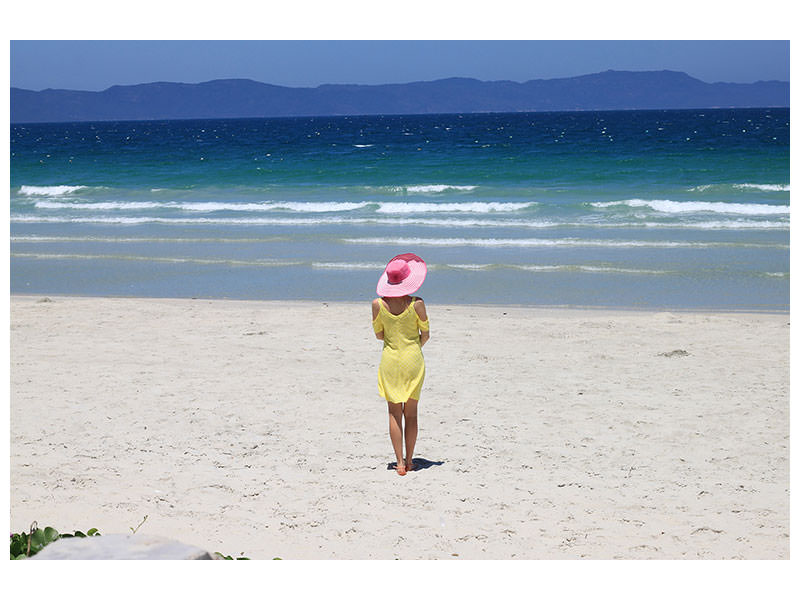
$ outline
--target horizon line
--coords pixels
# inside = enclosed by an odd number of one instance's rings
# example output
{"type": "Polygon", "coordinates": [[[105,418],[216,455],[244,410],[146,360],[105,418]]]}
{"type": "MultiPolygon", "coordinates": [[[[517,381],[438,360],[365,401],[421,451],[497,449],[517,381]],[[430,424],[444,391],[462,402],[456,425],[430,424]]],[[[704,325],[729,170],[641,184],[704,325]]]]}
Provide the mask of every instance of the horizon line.
{"type": "Polygon", "coordinates": [[[192,82],[160,80],[127,84],[113,84],[101,90],[89,90],[58,87],[59,88],[48,87],[40,89],[32,89],[11,85],[10,89],[35,92],[54,91],[63,91],[93,93],[102,93],[114,88],[162,84],[191,85],[201,85],[209,83],[232,81],[252,82],[262,85],[292,89],[317,89],[321,87],[351,86],[364,87],[376,87],[398,85],[409,85],[419,83],[432,83],[451,80],[476,81],[482,83],[510,83],[521,85],[533,82],[575,79],[608,73],[671,73],[683,75],[691,79],[710,85],[722,84],[731,85],[750,85],[762,83],[782,83],[789,84],[789,81],[773,79],[759,80],[746,83],[721,81],[709,82],[690,75],[684,71],[669,69],[632,70],[628,69],[607,69],[602,71],[598,71],[572,76],[530,79],[523,81],[518,81],[506,79],[480,79],[475,77],[459,76],[442,77],[434,79],[416,80],[401,82],[371,83],[322,83],[315,86],[292,86],[270,83],[246,77],[220,77],[202,81],[192,82]]]}

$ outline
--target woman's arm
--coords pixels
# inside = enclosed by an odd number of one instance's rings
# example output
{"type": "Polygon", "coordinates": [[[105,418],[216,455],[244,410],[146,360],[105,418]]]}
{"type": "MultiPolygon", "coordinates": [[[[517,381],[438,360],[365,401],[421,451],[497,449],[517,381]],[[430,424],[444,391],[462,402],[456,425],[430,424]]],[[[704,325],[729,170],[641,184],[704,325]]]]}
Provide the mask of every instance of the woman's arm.
{"type": "MultiPolygon", "coordinates": [[[[421,322],[427,322],[428,318],[426,308],[424,302],[421,298],[417,298],[414,304],[414,308],[421,322]]],[[[430,339],[430,334],[429,330],[420,330],[420,348],[430,339]]]]}
{"type": "MultiPolygon", "coordinates": [[[[373,328],[375,327],[374,323],[378,316],[380,308],[380,304],[381,300],[377,298],[372,301],[372,312],[373,328]]],[[[382,340],[384,339],[384,332],[382,328],[380,331],[375,331],[375,335],[377,339],[382,340]]]]}
{"type": "Polygon", "coordinates": [[[428,331],[421,331],[420,334],[420,347],[424,346],[424,345],[430,338],[430,332],[428,331]]]}

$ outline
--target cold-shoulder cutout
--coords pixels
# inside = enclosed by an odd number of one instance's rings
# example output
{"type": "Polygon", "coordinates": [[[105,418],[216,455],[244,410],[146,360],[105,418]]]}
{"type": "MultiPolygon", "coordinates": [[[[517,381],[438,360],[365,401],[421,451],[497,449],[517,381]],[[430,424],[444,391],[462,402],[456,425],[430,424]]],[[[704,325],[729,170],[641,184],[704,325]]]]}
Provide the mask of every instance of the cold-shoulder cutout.
{"type": "Polygon", "coordinates": [[[423,299],[419,297],[412,298],[412,303],[419,318],[422,322],[428,321],[427,311],[423,299]]]}

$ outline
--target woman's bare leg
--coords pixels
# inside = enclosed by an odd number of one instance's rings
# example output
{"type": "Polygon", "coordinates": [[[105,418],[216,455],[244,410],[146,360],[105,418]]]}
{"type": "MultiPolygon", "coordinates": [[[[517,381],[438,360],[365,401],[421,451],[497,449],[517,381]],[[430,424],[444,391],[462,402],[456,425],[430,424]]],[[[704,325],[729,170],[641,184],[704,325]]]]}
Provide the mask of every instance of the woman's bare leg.
{"type": "Polygon", "coordinates": [[[406,475],[406,469],[403,457],[403,427],[402,423],[403,415],[403,403],[393,403],[387,401],[389,414],[389,431],[391,442],[397,458],[397,470],[399,475],[406,475]]]}
{"type": "Polygon", "coordinates": [[[417,410],[418,406],[418,400],[410,398],[405,404],[403,410],[403,415],[405,419],[405,441],[406,457],[405,464],[407,470],[413,470],[413,456],[418,430],[417,410]]]}

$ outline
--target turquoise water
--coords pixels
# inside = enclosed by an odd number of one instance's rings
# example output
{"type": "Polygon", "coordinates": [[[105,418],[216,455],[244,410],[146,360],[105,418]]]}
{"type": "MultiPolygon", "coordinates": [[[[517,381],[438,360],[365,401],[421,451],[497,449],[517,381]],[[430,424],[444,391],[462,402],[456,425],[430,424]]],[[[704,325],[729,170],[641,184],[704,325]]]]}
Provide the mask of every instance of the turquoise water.
{"type": "Polygon", "coordinates": [[[787,109],[640,111],[459,115],[389,116],[15,125],[11,129],[11,293],[286,299],[368,300],[388,258],[410,250],[426,258],[430,271],[421,293],[433,302],[787,310],[789,303],[789,114],[787,109]]]}

